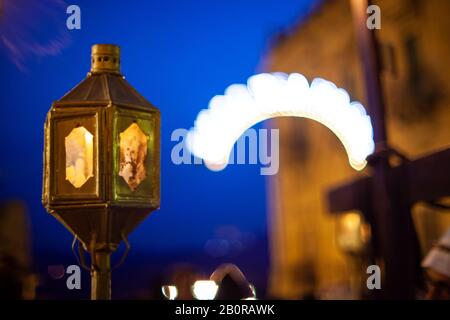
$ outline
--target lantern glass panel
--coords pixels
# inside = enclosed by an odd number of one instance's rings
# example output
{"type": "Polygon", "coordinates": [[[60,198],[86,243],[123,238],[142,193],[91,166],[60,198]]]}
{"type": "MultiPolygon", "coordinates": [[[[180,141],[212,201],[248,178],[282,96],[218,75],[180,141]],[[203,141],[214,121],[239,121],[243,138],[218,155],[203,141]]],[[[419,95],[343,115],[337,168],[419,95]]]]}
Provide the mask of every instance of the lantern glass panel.
{"type": "Polygon", "coordinates": [[[74,187],[79,188],[91,177],[93,176],[93,135],[83,127],[77,127],[72,130],[69,135],[65,137],[66,172],[66,178],[74,187]]]}
{"type": "Polygon", "coordinates": [[[145,166],[145,161],[147,156],[148,142],[148,138],[138,125],[136,123],[132,123],[129,127],[120,134],[120,141],[119,145],[120,151],[120,160],[119,158],[120,166],[119,174],[125,181],[133,192],[142,181],[146,178],[147,174],[145,166]]]}

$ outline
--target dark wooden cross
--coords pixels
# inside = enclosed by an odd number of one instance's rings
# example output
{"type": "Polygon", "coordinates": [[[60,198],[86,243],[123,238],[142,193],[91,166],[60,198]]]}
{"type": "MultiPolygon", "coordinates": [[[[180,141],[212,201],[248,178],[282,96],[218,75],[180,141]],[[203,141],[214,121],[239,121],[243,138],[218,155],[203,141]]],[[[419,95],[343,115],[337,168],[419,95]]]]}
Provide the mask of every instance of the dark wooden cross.
{"type": "Polygon", "coordinates": [[[374,131],[375,152],[368,160],[371,170],[371,175],[335,188],[328,193],[329,208],[332,213],[340,213],[352,210],[361,210],[372,227],[374,254],[382,268],[383,284],[376,297],[391,299],[415,299],[417,283],[420,278],[420,251],[411,213],[411,206],[418,201],[435,201],[441,197],[450,195],[450,148],[422,158],[411,161],[404,159],[400,165],[392,166],[390,161],[393,156],[398,158],[398,154],[389,148],[386,131],[384,105],[379,70],[379,55],[374,30],[369,30],[366,25],[369,0],[350,0],[352,9],[354,27],[360,58],[363,66],[368,112],[371,117],[374,131]]]}
{"type": "Polygon", "coordinates": [[[365,177],[331,189],[328,193],[329,212],[337,214],[354,210],[361,211],[366,219],[371,225],[373,233],[373,247],[375,256],[383,262],[382,269],[384,280],[380,292],[375,292],[376,297],[391,299],[392,298],[415,298],[417,286],[420,279],[420,252],[411,214],[411,207],[418,202],[426,202],[438,206],[439,199],[450,195],[450,148],[411,161],[405,160],[399,165],[386,168],[384,185],[380,186],[379,172],[376,168],[379,164],[372,161],[383,161],[374,156],[369,162],[373,170],[371,176],[365,177]],[[380,196],[380,188],[387,193],[380,196]]]}

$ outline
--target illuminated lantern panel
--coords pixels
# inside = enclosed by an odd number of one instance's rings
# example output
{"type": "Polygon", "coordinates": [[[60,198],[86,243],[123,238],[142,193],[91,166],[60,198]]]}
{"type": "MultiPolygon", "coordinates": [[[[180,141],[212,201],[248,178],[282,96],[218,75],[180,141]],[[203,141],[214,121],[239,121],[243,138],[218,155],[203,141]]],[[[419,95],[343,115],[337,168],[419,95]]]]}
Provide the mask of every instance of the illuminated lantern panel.
{"type": "Polygon", "coordinates": [[[133,123],[125,130],[120,135],[120,142],[119,146],[120,150],[120,169],[119,174],[126,182],[133,192],[137,187],[146,177],[147,173],[146,174],[145,162],[147,155],[147,150],[148,138],[136,123],[133,123]]]}
{"type": "Polygon", "coordinates": [[[66,172],[66,178],[74,187],[79,188],[91,177],[93,176],[93,135],[83,127],[78,127],[73,129],[67,137],[65,137],[66,172]]]}

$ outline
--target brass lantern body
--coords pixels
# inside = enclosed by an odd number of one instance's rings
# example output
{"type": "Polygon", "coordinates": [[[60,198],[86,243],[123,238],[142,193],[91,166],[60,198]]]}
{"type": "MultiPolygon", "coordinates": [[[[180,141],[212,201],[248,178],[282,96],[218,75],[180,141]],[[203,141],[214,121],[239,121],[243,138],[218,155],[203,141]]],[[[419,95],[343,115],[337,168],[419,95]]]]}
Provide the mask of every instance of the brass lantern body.
{"type": "Polygon", "coordinates": [[[95,260],[95,253],[114,251],[122,240],[151,212],[160,206],[160,112],[136,91],[119,72],[120,59],[119,48],[113,45],[94,45],[92,49],[92,67],[86,78],[59,100],[53,103],[46,120],[45,127],[43,191],[42,201],[48,212],[61,222],[69,231],[73,233],[95,260]],[[85,133],[86,141],[76,144],[80,132],[85,133]],[[79,149],[87,148],[85,153],[79,149]],[[70,147],[74,150],[69,154],[70,147]]]}

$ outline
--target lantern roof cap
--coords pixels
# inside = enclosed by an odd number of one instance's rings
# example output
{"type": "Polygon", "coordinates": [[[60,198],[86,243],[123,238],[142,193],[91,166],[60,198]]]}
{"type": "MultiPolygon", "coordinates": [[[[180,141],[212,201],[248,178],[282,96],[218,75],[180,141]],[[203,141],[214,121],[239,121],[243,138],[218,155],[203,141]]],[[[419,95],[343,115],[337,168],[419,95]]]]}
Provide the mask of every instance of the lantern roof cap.
{"type": "Polygon", "coordinates": [[[102,73],[107,72],[120,74],[120,47],[116,45],[112,44],[94,44],[91,49],[91,73],[102,73]]]}
{"type": "Polygon", "coordinates": [[[66,106],[85,105],[87,106],[91,103],[97,104],[132,105],[147,109],[158,110],[133,88],[125,79],[122,75],[113,73],[88,73],[88,76],[71,90],[67,93],[59,100],[55,102],[55,106],[66,106]]]}

